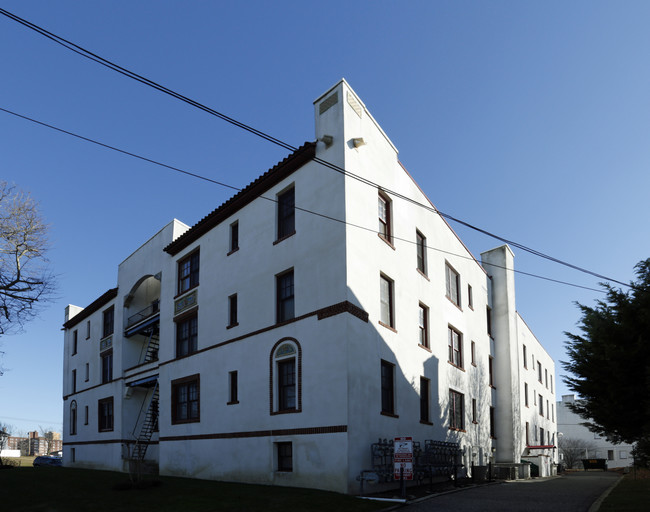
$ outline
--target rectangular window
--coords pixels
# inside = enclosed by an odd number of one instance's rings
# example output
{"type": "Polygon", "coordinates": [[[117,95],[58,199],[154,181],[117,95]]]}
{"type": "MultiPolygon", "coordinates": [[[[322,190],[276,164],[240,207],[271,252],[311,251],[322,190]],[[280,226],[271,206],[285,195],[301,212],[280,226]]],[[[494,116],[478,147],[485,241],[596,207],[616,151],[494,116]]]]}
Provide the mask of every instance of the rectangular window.
{"type": "Polygon", "coordinates": [[[230,224],[230,236],[229,253],[236,252],[239,248],[239,238],[238,221],[230,224]]]}
{"type": "Polygon", "coordinates": [[[524,390],[525,406],[527,407],[529,406],[528,389],[528,384],[526,383],[524,383],[524,390]]]}
{"type": "Polygon", "coordinates": [[[475,342],[473,341],[471,341],[471,364],[474,366],[476,366],[475,344],[475,342]]]}
{"type": "Polygon", "coordinates": [[[627,451],[622,450],[620,451],[619,452],[619,458],[622,459],[627,459],[627,451]]]}
{"type": "Polygon", "coordinates": [[[84,408],[84,425],[88,425],[89,419],[89,409],[87,405],[84,408]]]}
{"type": "Polygon", "coordinates": [[[107,383],[113,380],[113,355],[112,350],[102,353],[100,357],[101,357],[102,379],[102,384],[107,383]]]}
{"type": "Polygon", "coordinates": [[[197,250],[188,256],[178,262],[178,294],[181,294],[199,285],[199,275],[200,251],[197,250]]]}
{"type": "Polygon", "coordinates": [[[109,397],[98,401],[98,429],[100,432],[105,431],[112,431],[113,429],[114,420],[113,397],[109,397]]]}
{"type": "Polygon", "coordinates": [[[417,263],[417,269],[421,272],[426,275],[427,271],[426,266],[426,239],[423,234],[416,230],[416,241],[417,263]]]}
{"type": "Polygon", "coordinates": [[[278,228],[277,237],[278,240],[289,236],[295,233],[295,188],[292,187],[279,195],[277,196],[278,204],[278,219],[277,224],[278,228]]]}
{"type": "Polygon", "coordinates": [[[295,306],[294,293],[294,274],[293,269],[276,276],[276,283],[277,303],[276,307],[277,311],[277,323],[279,323],[293,319],[295,314],[294,310],[295,306]]]}
{"type": "Polygon", "coordinates": [[[73,369],[72,372],[71,381],[72,393],[76,393],[77,389],[76,380],[76,369],[73,369]]]}
{"type": "Polygon", "coordinates": [[[74,355],[77,353],[78,345],[78,333],[76,329],[74,332],[73,330],[73,336],[72,351],[72,355],[74,355]]]}
{"type": "Polygon", "coordinates": [[[382,360],[381,363],[381,412],[390,415],[395,415],[394,392],[394,365],[386,361],[382,360]]]}
{"type": "Polygon", "coordinates": [[[76,462],[76,449],[77,448],[73,447],[71,449],[71,462],[76,462]]]}
{"type": "Polygon", "coordinates": [[[548,370],[546,369],[544,370],[545,374],[545,385],[548,390],[549,385],[548,380],[548,370]]]}
{"type": "Polygon", "coordinates": [[[493,357],[489,357],[488,363],[489,377],[489,385],[494,388],[494,382],[493,363],[493,357]]]}
{"type": "Polygon", "coordinates": [[[555,392],[553,390],[553,376],[551,373],[550,378],[550,389],[551,393],[555,392]]]}
{"type": "Polygon", "coordinates": [[[487,332],[490,337],[492,337],[492,311],[490,307],[488,307],[490,306],[486,307],[486,316],[487,328],[487,332]]]}
{"type": "Polygon", "coordinates": [[[200,422],[200,376],[197,374],[192,376],[175,380],[171,382],[171,406],[172,424],[196,422],[200,422]]]}
{"type": "Polygon", "coordinates": [[[278,401],[279,411],[295,410],[297,408],[296,379],[296,371],[295,358],[285,359],[277,362],[278,378],[278,401]]]}
{"type": "Polygon", "coordinates": [[[525,436],[526,446],[530,446],[530,437],[529,430],[530,430],[529,426],[529,422],[526,422],[525,431],[525,436]]]}
{"type": "Polygon", "coordinates": [[[542,394],[538,395],[539,415],[544,416],[544,412],[543,401],[542,395],[540,395],[542,394]]]}
{"type": "Polygon", "coordinates": [[[238,371],[230,371],[229,374],[229,399],[228,404],[238,404],[238,371]]]}
{"type": "Polygon", "coordinates": [[[113,334],[114,330],[114,307],[112,306],[103,312],[103,333],[102,338],[108,337],[113,334]]]}
{"type": "Polygon", "coordinates": [[[525,345],[523,345],[523,364],[524,368],[528,369],[527,360],[527,350],[525,345]]]}
{"type": "Polygon", "coordinates": [[[424,377],[420,377],[420,421],[423,423],[430,423],[430,380],[424,377]]]}
{"type": "Polygon", "coordinates": [[[282,472],[293,472],[292,453],[292,442],[280,442],[276,443],[277,455],[277,471],[282,472]]]}
{"type": "Polygon", "coordinates": [[[85,363],[85,382],[88,382],[89,380],[89,363],[85,363]]]}
{"type": "Polygon", "coordinates": [[[176,357],[179,358],[196,352],[198,343],[198,318],[194,315],[181,320],[176,323],[176,357]]]}
{"type": "Polygon", "coordinates": [[[544,445],[545,441],[545,432],[544,428],[540,428],[540,445],[544,445]]]}
{"type": "Polygon", "coordinates": [[[490,432],[490,437],[494,439],[495,437],[496,439],[495,426],[495,408],[491,406],[489,411],[490,417],[490,426],[489,424],[490,432]]]}
{"type": "Polygon", "coordinates": [[[419,344],[424,347],[429,348],[429,309],[424,305],[420,303],[419,308],[419,344]]]}
{"type": "Polygon", "coordinates": [[[549,413],[550,409],[549,404],[549,400],[546,400],[546,418],[549,419],[550,419],[549,413]]]}
{"type": "Polygon", "coordinates": [[[454,327],[448,326],[448,350],[449,362],[458,367],[463,369],[462,346],[462,334],[458,331],[453,328],[454,327]]]}
{"type": "Polygon", "coordinates": [[[458,306],[460,306],[461,302],[460,293],[460,278],[458,273],[448,264],[446,264],[446,295],[452,302],[458,306]]]}
{"type": "Polygon", "coordinates": [[[541,384],[542,382],[542,367],[540,362],[538,360],[537,364],[538,372],[538,379],[541,384]]]}
{"type": "Polygon", "coordinates": [[[237,294],[234,294],[228,297],[228,308],[229,320],[228,327],[233,327],[238,325],[238,307],[237,294]]]}
{"type": "Polygon", "coordinates": [[[77,410],[76,401],[72,401],[70,408],[70,435],[76,435],[77,433],[77,410]]]}
{"type": "Polygon", "coordinates": [[[86,339],[89,339],[91,335],[91,325],[90,321],[87,321],[86,326],[86,339]]]}
{"type": "Polygon", "coordinates": [[[468,284],[468,307],[473,310],[473,293],[472,286],[468,284]]]}
{"type": "Polygon", "coordinates": [[[450,389],[449,395],[450,407],[449,417],[450,419],[450,429],[459,430],[464,430],[464,395],[455,391],[450,389]]]}
{"type": "Polygon", "coordinates": [[[380,277],[380,320],[382,324],[394,328],[394,282],[382,274],[380,277]]]}
{"type": "Polygon", "coordinates": [[[607,453],[607,459],[611,461],[612,460],[614,460],[614,450],[608,450],[607,453]]]}
{"type": "Polygon", "coordinates": [[[478,423],[477,416],[477,403],[475,398],[473,398],[472,401],[472,422],[474,423],[478,423]]]}
{"type": "Polygon", "coordinates": [[[388,197],[380,192],[378,196],[378,208],[379,230],[379,236],[389,243],[392,243],[392,236],[391,229],[392,231],[391,218],[391,202],[388,197]]]}

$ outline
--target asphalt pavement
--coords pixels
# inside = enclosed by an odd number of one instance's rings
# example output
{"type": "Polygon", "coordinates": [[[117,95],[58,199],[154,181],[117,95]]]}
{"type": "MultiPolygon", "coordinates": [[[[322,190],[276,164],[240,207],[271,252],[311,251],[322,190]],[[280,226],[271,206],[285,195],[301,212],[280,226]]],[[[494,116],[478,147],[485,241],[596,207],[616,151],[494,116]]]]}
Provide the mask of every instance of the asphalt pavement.
{"type": "Polygon", "coordinates": [[[618,481],[620,474],[612,472],[589,472],[570,473],[556,477],[508,482],[494,485],[487,485],[436,496],[401,508],[406,512],[442,512],[446,511],[463,512],[486,511],[521,512],[588,512],[597,499],[618,481]]]}

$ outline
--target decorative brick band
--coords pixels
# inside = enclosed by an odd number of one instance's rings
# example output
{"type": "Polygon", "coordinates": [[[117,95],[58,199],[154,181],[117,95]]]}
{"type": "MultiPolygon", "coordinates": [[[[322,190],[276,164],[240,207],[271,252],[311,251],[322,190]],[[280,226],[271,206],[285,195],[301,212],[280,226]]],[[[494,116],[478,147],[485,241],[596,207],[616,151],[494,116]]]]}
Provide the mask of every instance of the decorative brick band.
{"type": "Polygon", "coordinates": [[[186,436],[168,436],[160,438],[160,442],[195,440],[232,439],[242,438],[261,437],[283,436],[290,435],[309,435],[322,434],[343,433],[347,433],[347,425],[339,425],[335,426],[311,427],[305,428],[283,429],[254,431],[236,432],[190,435],[186,436]]]}
{"type": "Polygon", "coordinates": [[[322,309],[316,312],[318,320],[320,320],[344,313],[349,313],[367,323],[368,322],[369,314],[365,311],[357,306],[348,301],[344,301],[322,309]]]}

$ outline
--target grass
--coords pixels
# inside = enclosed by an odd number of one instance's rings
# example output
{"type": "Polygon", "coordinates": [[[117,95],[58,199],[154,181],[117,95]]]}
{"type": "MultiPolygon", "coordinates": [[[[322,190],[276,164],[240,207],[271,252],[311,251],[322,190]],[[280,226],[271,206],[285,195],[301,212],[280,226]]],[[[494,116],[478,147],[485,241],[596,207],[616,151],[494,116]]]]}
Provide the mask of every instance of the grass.
{"type": "Polygon", "coordinates": [[[612,491],[604,501],[599,510],[601,512],[611,512],[648,511],[650,500],[650,470],[646,469],[637,469],[635,473],[633,469],[624,478],[612,491]]]}
{"type": "Polygon", "coordinates": [[[24,465],[18,468],[0,471],[0,489],[6,490],[2,497],[2,510],[21,512],[61,512],[74,511],[113,512],[244,511],[249,512],[298,510],[306,512],[333,511],[365,512],[386,508],[387,504],[329,492],[305,489],[228,483],[171,477],[156,477],[160,484],[137,490],[123,490],[129,476],[122,473],[67,468],[31,467],[24,465]]]}

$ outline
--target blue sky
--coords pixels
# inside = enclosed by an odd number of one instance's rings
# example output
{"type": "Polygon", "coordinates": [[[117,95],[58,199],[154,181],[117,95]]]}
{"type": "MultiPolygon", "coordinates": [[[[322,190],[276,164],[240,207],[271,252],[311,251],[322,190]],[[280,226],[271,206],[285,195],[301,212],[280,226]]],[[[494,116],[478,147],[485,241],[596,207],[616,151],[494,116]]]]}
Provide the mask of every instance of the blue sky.
{"type": "MultiPolygon", "coordinates": [[[[312,101],[344,76],[398,148],[401,161],[441,211],[566,261],[625,282],[634,279],[633,265],[650,256],[649,218],[650,106],[650,2],[557,1],[537,2],[502,1],[234,2],[177,1],[107,2],[1,0],[0,6],[127,68],[296,146],[314,138],[312,101]]],[[[62,313],[67,303],[85,306],[117,282],[117,265],[173,217],[192,225],[229,197],[231,192],[95,146],[0,112],[0,177],[31,193],[51,227],[51,264],[58,277],[58,297],[22,334],[0,338],[1,364],[7,371],[0,379],[0,420],[25,431],[44,426],[62,428],[62,313]]],[[[80,57],[0,15],[0,107],[241,188],[285,156],[287,151],[80,57]]],[[[563,331],[575,331],[579,313],[573,301],[591,304],[603,294],[519,275],[517,285],[518,310],[557,363],[557,396],[565,392],[559,360],[565,359],[563,331]]],[[[599,280],[515,250],[516,269],[595,288],[599,280]]],[[[476,256],[500,242],[451,224],[476,256]]]]}

